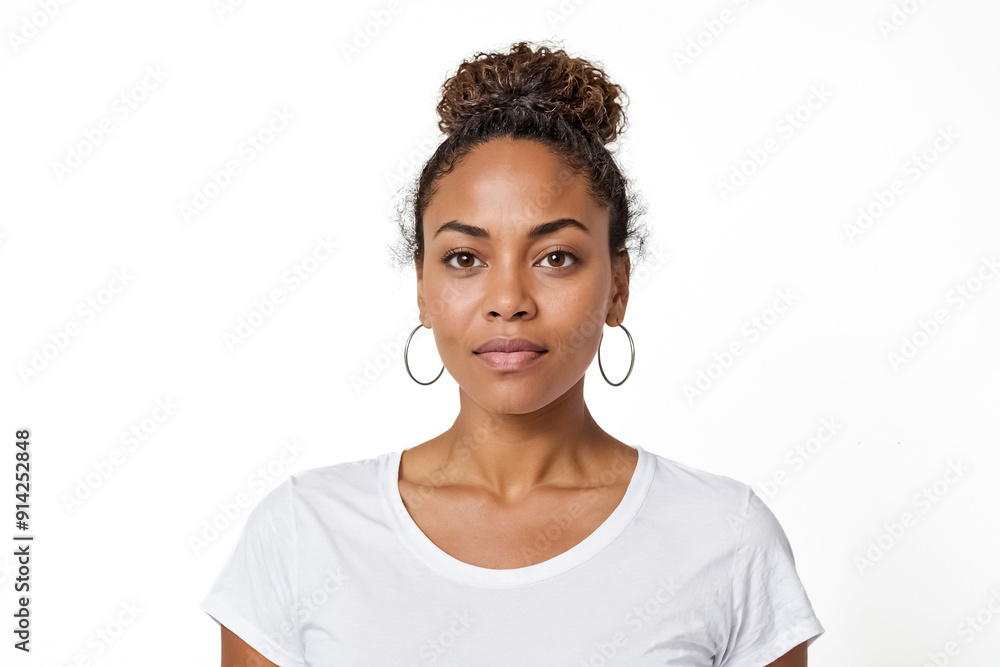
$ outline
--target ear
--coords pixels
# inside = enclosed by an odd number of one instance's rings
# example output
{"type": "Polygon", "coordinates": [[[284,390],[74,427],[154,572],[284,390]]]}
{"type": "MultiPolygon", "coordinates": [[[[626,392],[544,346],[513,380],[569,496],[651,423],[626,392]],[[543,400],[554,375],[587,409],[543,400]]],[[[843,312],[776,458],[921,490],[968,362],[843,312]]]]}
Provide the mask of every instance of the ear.
{"type": "Polygon", "coordinates": [[[613,272],[613,288],[611,293],[608,314],[605,322],[610,326],[617,326],[621,324],[624,318],[629,295],[629,276],[631,268],[630,257],[626,250],[621,259],[612,263],[613,272]]]}

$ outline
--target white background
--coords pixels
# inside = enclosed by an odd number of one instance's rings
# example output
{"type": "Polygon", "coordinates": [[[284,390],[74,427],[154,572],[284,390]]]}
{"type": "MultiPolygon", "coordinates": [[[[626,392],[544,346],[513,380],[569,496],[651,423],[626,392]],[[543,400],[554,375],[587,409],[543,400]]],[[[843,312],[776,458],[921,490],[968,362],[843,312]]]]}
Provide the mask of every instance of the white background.
{"type": "MultiPolygon", "coordinates": [[[[949,664],[982,667],[1000,655],[1000,548],[997,521],[1000,278],[990,266],[1000,252],[997,200],[1000,99],[999,5],[989,1],[700,2],[401,2],[393,14],[386,3],[93,2],[5,2],[0,13],[0,431],[6,463],[0,577],[4,665],[218,665],[219,627],[197,607],[235,543],[248,509],[225,515],[241,496],[252,505],[290,473],[413,446],[445,430],[457,414],[457,386],[447,373],[429,388],[409,380],[397,344],[417,325],[414,275],[391,267],[387,248],[396,238],[391,201],[440,140],[434,109],[441,84],[464,58],[521,40],[556,39],[573,54],[593,59],[630,94],[629,126],[615,150],[649,204],[650,258],[634,275],[626,323],[636,342],[636,367],[625,385],[609,387],[594,364],[587,378],[588,406],[603,428],[626,443],[752,484],[786,529],[804,585],[827,632],[810,650],[811,666],[949,664]],[[31,429],[32,653],[14,651],[14,433],[31,429]],[[225,340],[277,288],[285,299],[232,350],[225,340]],[[241,167],[224,188],[209,185],[231,159],[241,167]],[[180,209],[208,190],[207,206],[186,220],[180,209]],[[129,623],[110,645],[96,638],[120,619],[129,623]],[[783,314],[768,312],[781,289],[795,296],[783,314]],[[298,286],[282,278],[294,267],[313,269],[298,286]],[[275,108],[295,117],[269,136],[275,108]],[[270,141],[249,160],[248,136],[270,141]],[[314,262],[319,238],[338,248],[314,262]],[[859,206],[879,214],[857,226],[859,206]],[[727,361],[724,352],[739,341],[744,353],[727,361]],[[702,371],[704,392],[685,396],[702,371]],[[770,323],[751,340],[754,317],[770,323]],[[742,183],[724,198],[719,183],[742,183]]],[[[430,380],[440,367],[431,335],[423,329],[410,349],[415,375],[430,380]]],[[[609,328],[601,352],[611,379],[627,369],[627,339],[609,328]]]]}

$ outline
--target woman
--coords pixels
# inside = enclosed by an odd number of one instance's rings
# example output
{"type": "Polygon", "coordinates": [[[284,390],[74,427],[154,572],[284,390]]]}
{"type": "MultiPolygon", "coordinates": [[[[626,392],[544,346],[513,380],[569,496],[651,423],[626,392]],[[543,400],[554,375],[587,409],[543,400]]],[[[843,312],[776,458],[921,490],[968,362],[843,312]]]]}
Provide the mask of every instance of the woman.
{"type": "Polygon", "coordinates": [[[643,250],[633,197],[605,144],[615,139],[624,120],[621,89],[587,61],[521,42],[506,53],[479,53],[446,82],[438,109],[446,139],[424,167],[413,202],[414,225],[403,227],[407,252],[416,266],[421,326],[431,329],[445,367],[460,386],[460,412],[451,428],[425,443],[378,457],[298,472],[269,493],[251,513],[235,552],[201,607],[222,624],[223,665],[538,665],[806,666],[806,645],[824,632],[796,574],[790,546],[777,520],[746,484],[683,465],[612,438],[595,422],[584,401],[584,376],[602,342],[604,325],[621,328],[629,295],[630,253],[643,250]]]}

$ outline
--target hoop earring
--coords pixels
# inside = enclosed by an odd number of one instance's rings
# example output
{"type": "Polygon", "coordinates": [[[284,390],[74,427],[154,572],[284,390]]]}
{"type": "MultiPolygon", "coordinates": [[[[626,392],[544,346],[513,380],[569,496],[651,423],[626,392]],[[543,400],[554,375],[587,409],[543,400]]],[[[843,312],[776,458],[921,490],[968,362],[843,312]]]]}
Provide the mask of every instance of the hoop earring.
{"type": "Polygon", "coordinates": [[[408,361],[408,349],[410,341],[418,329],[422,328],[422,324],[418,324],[416,328],[412,331],[407,340],[404,349],[404,364],[409,375],[414,381],[421,385],[429,385],[434,383],[440,378],[444,371],[444,364],[438,375],[431,382],[421,382],[415,378],[409,368],[408,361]]]}
{"type": "MultiPolygon", "coordinates": [[[[635,353],[634,342],[629,332],[622,324],[617,325],[626,332],[629,340],[631,351],[631,357],[630,366],[628,372],[623,380],[617,383],[612,383],[607,377],[604,372],[601,364],[600,351],[600,345],[599,343],[598,355],[599,367],[604,378],[608,384],[615,386],[619,386],[625,382],[631,373],[634,365],[635,353]]],[[[602,332],[601,345],[603,342],[603,334],[602,332]]]]}

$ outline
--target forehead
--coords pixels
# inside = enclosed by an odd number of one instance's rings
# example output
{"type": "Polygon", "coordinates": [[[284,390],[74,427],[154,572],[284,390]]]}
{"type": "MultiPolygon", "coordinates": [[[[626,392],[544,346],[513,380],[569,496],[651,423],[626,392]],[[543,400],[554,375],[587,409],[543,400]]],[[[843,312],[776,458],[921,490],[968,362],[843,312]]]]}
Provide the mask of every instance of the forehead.
{"type": "Polygon", "coordinates": [[[564,217],[576,218],[587,224],[596,224],[601,218],[602,209],[596,205],[588,191],[588,181],[584,175],[574,173],[547,147],[534,140],[496,139],[476,147],[449,173],[439,180],[435,194],[425,212],[425,231],[429,238],[442,223],[455,219],[468,223],[475,222],[501,233],[503,229],[525,229],[538,222],[564,217]]]}

